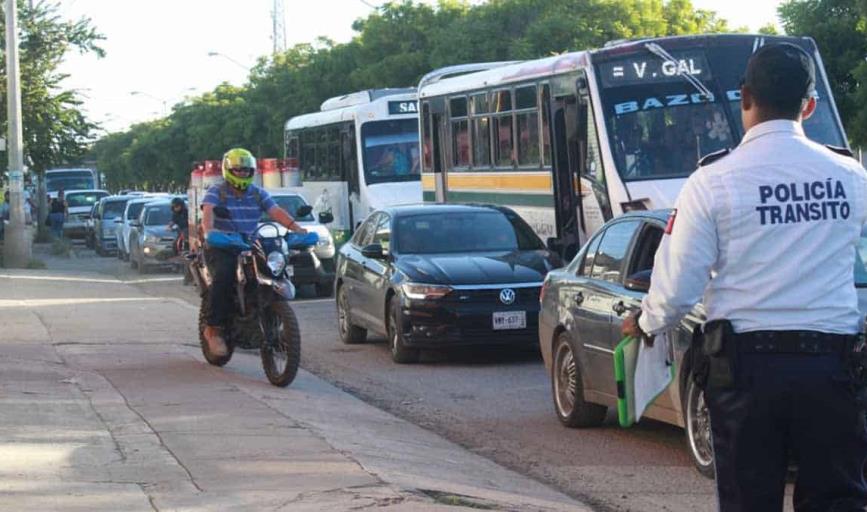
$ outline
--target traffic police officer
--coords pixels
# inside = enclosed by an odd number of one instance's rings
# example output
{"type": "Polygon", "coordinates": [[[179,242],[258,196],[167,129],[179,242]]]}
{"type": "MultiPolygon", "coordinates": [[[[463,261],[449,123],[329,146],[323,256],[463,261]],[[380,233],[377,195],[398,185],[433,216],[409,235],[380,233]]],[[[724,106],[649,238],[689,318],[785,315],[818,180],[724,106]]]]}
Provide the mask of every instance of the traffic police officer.
{"type": "Polygon", "coordinates": [[[720,511],[781,511],[787,470],[791,461],[799,467],[793,503],[796,511],[862,511],[867,505],[867,487],[864,476],[867,447],[864,413],[849,368],[860,322],[853,271],[860,234],[867,218],[867,176],[856,160],[806,138],[801,122],[815,111],[815,68],[809,55],[793,44],[775,44],[762,47],[750,58],[742,87],[741,112],[745,134],[738,148],[706,157],[682,188],[655,260],[651,287],[639,311],[626,319],[622,332],[652,341],[652,336],[672,328],[700,300],[708,313],[702,341],[694,350],[693,378],[703,386],[711,420],[720,511]]]}

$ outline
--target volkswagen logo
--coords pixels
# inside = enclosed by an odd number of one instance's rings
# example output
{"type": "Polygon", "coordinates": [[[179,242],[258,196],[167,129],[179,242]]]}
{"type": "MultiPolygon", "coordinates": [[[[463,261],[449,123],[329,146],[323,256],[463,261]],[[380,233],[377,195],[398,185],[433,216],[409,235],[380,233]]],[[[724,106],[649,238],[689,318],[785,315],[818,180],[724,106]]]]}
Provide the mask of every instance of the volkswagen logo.
{"type": "Polygon", "coordinates": [[[516,298],[516,294],[514,290],[510,288],[507,288],[500,291],[499,297],[500,301],[505,305],[510,305],[514,303],[516,298]]]}

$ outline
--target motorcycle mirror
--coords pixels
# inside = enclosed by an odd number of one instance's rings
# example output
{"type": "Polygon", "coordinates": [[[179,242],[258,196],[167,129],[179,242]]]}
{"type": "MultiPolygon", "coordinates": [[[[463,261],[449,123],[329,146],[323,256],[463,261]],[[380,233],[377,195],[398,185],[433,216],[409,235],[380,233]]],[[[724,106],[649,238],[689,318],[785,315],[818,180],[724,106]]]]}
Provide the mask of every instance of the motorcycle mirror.
{"type": "Polygon", "coordinates": [[[296,218],[304,217],[310,214],[313,210],[312,206],[308,205],[304,205],[299,207],[296,211],[296,218]]]}
{"type": "Polygon", "coordinates": [[[221,219],[231,219],[231,213],[227,207],[223,206],[215,206],[213,209],[215,216],[221,219]]]}

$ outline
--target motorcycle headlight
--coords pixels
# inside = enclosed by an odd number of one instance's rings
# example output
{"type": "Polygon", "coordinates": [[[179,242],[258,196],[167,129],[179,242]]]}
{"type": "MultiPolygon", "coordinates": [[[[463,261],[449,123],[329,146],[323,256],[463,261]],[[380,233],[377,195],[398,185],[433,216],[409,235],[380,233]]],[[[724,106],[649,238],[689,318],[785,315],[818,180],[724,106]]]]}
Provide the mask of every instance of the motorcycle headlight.
{"type": "Polygon", "coordinates": [[[279,251],[273,251],[268,254],[267,259],[267,265],[273,276],[277,276],[282,273],[285,268],[286,264],[286,259],[284,255],[279,251]]]}
{"type": "Polygon", "coordinates": [[[406,283],[401,286],[405,297],[415,300],[431,300],[440,299],[452,291],[452,287],[441,285],[424,284],[416,283],[406,283]]]}

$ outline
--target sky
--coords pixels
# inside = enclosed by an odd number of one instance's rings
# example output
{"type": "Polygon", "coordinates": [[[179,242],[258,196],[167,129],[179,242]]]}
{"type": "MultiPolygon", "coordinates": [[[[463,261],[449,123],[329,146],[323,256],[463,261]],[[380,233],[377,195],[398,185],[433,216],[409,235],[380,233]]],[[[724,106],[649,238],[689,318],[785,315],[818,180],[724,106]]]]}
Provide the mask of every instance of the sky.
{"type": "MultiPolygon", "coordinates": [[[[62,69],[70,75],[64,86],[79,90],[84,100],[84,106],[92,120],[102,125],[108,132],[122,130],[133,123],[164,116],[175,103],[210,90],[223,81],[239,85],[246,81],[247,69],[255,63],[257,57],[271,53],[271,0],[59,0],[63,17],[73,19],[87,17],[107,39],[101,43],[107,54],[103,59],[90,55],[70,54],[62,69]]],[[[339,42],[349,41],[353,35],[352,22],[371,13],[383,0],[284,0],[287,45],[310,42],[321,35],[339,42]]],[[[777,23],[776,8],[779,0],[692,0],[695,7],[716,11],[734,27],[747,26],[753,31],[770,22],[777,23]]]]}

